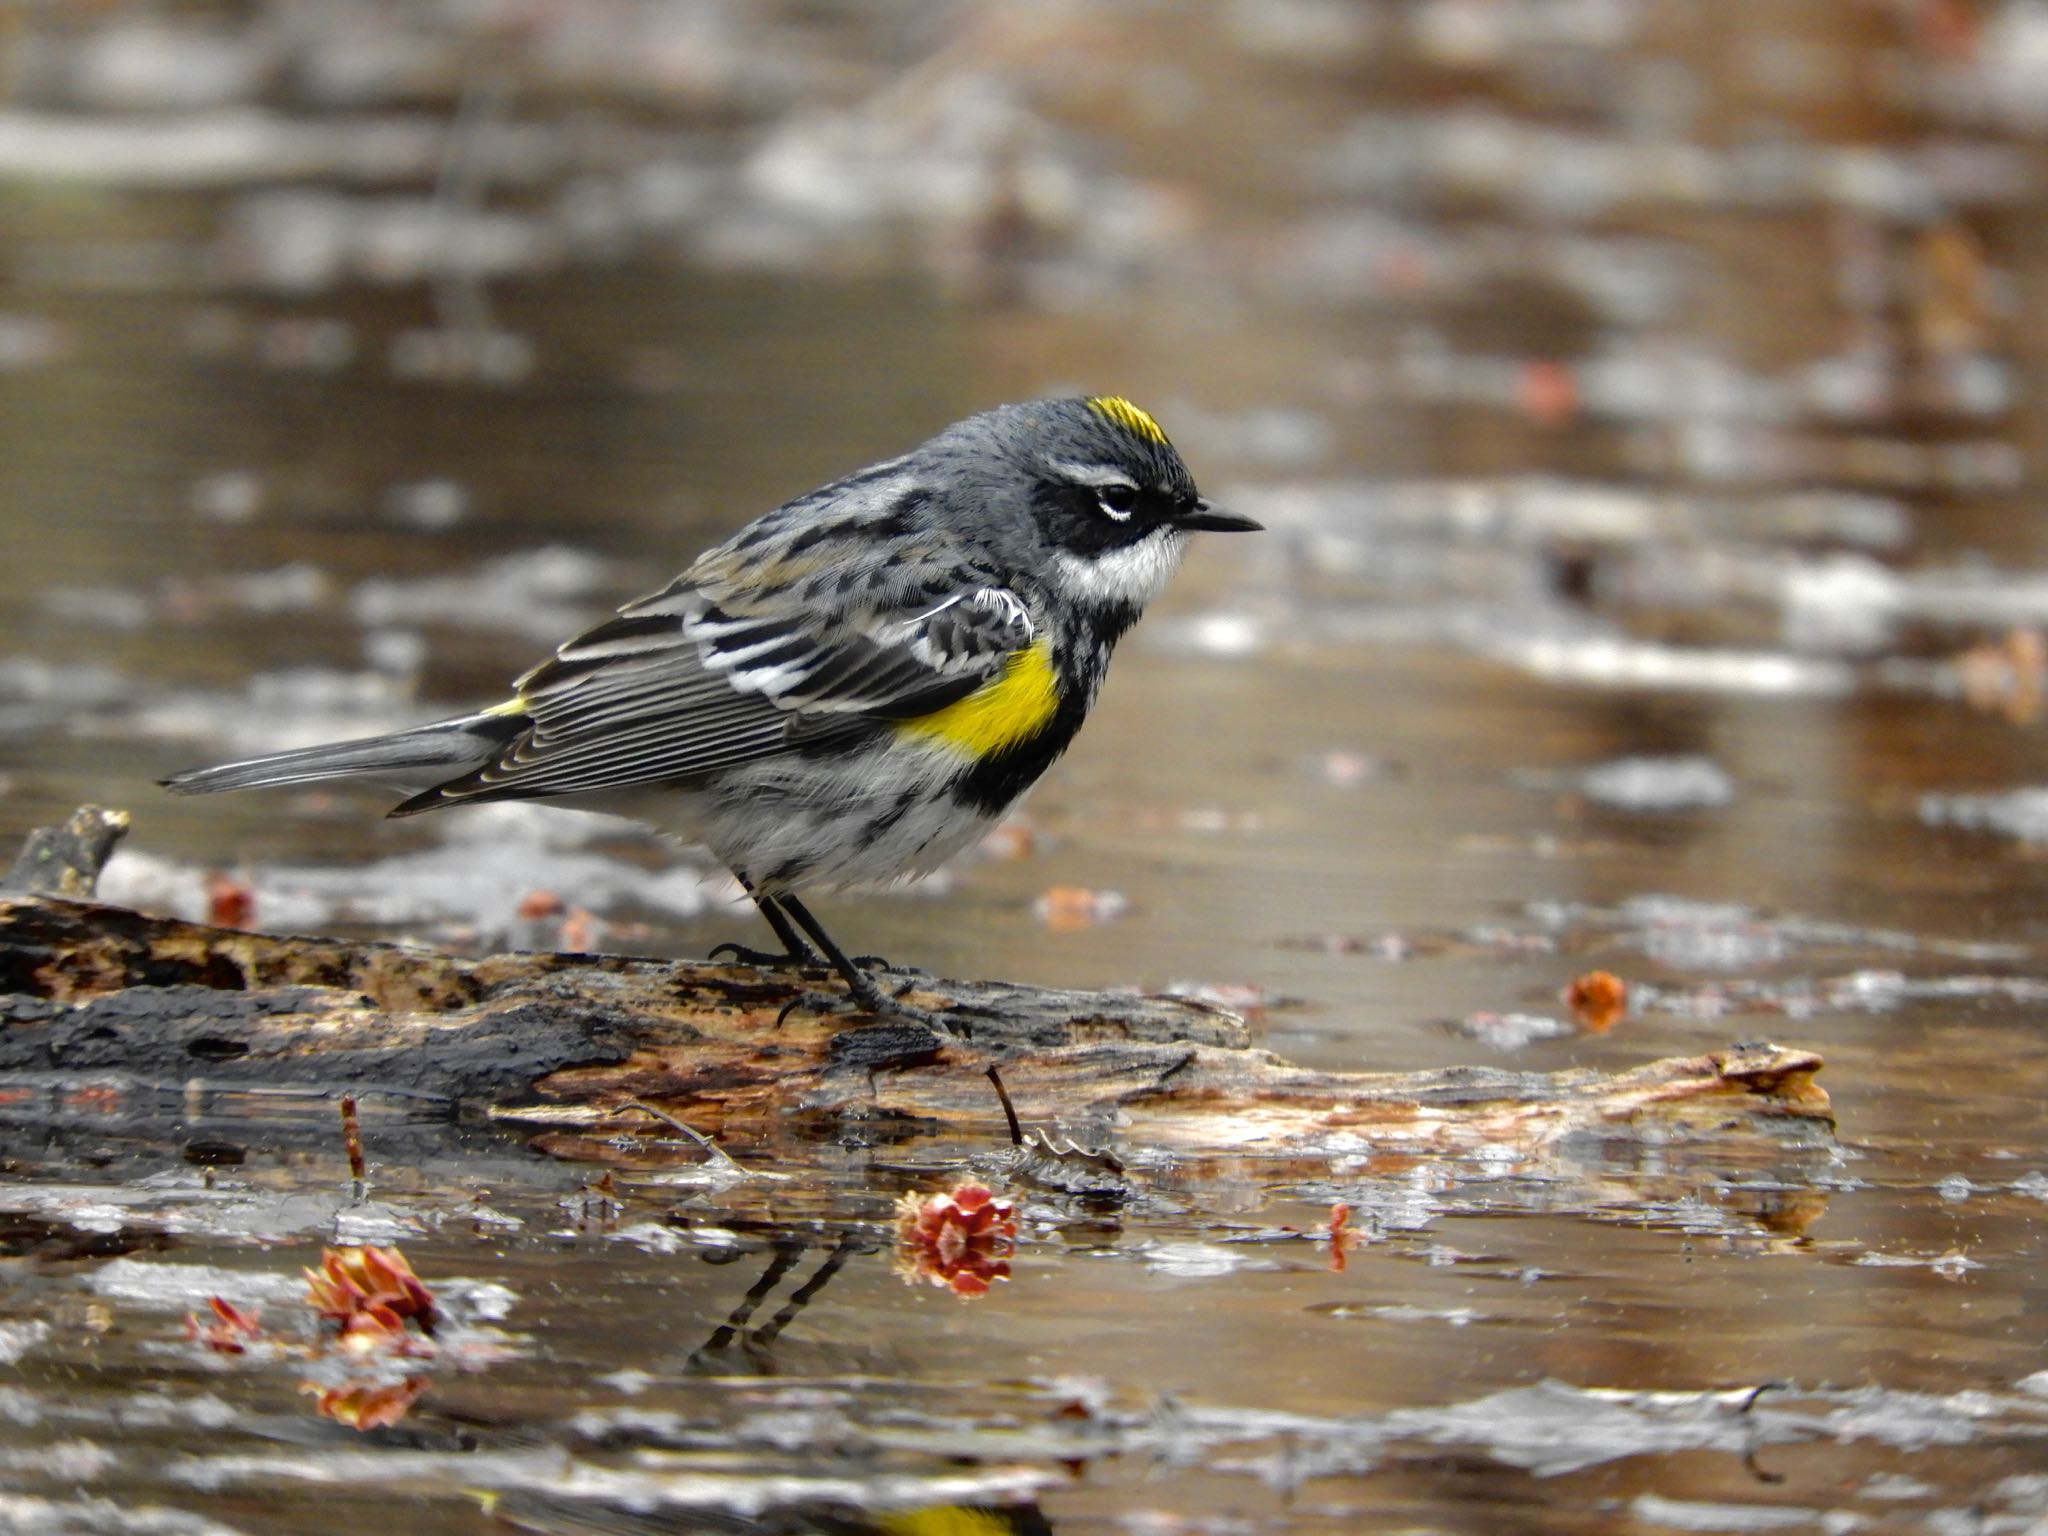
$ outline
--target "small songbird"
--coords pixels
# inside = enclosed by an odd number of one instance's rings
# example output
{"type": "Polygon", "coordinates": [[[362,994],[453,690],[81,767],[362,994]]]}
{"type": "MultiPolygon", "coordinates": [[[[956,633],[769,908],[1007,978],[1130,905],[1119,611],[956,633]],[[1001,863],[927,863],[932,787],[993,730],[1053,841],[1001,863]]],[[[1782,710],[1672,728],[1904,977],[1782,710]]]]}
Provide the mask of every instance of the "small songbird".
{"type": "Polygon", "coordinates": [[[862,1009],[924,1017],[891,997],[826,934],[796,893],[869,885],[930,871],[980,837],[1066,750],[1097,697],[1114,646],[1176,570],[1191,532],[1257,530],[1259,523],[1209,504],[1154,417],[1120,397],[1087,397],[1010,404],[958,421],[918,447],[782,504],[699,557],[669,585],[574,638],[516,682],[514,697],[478,712],[382,737],[326,745],[180,773],[163,782],[178,794],[356,779],[393,784],[409,794],[392,816],[499,799],[542,799],[634,817],[702,844],[735,872],[786,952],[747,959],[833,964],[862,1009]]]}

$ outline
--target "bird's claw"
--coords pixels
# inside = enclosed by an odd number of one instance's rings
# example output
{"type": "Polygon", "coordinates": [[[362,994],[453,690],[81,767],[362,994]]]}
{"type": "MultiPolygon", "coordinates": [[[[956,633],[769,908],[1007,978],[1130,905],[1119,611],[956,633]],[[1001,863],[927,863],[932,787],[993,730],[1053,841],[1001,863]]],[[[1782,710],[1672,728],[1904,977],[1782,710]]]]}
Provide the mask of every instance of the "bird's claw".
{"type": "Polygon", "coordinates": [[[922,1025],[944,1039],[967,1039],[971,1033],[964,1024],[957,1025],[942,1014],[905,1001],[904,994],[912,990],[914,983],[906,982],[904,986],[886,994],[877,989],[874,1000],[852,999],[866,1011],[888,1018],[922,1025]]]}
{"type": "Polygon", "coordinates": [[[856,997],[806,990],[789,1000],[777,1016],[776,1027],[781,1027],[792,1013],[808,1007],[822,1014],[849,1014],[922,1027],[942,1041],[968,1039],[966,1030],[951,1023],[943,1015],[884,995],[877,1004],[856,997]]]}
{"type": "Polygon", "coordinates": [[[931,973],[927,970],[916,966],[893,964],[884,957],[870,954],[854,957],[854,964],[866,971],[884,971],[896,975],[919,977],[928,977],[931,973]]]}

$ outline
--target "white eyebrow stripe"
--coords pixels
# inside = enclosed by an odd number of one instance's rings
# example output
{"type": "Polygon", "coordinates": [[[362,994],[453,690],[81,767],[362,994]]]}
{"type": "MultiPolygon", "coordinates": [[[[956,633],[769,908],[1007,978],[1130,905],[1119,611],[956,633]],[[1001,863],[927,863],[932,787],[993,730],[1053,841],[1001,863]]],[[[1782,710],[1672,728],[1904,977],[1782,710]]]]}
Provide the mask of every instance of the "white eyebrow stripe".
{"type": "Polygon", "coordinates": [[[1048,465],[1054,472],[1075,483],[1097,488],[1120,487],[1135,491],[1140,488],[1128,475],[1112,467],[1100,465],[1086,465],[1069,461],[1053,461],[1048,465]]]}

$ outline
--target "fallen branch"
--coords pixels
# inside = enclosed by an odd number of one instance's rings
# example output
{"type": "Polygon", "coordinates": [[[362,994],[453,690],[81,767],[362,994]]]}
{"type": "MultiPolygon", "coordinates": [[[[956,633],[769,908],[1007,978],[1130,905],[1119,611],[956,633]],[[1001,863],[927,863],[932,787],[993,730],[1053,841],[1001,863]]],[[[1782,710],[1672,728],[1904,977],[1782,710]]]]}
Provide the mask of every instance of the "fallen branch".
{"type": "Polygon", "coordinates": [[[986,1073],[995,1063],[1021,1117],[1189,1155],[1307,1154],[1347,1147],[1438,1153],[1507,1142],[1531,1151],[1572,1135],[1754,1135],[1823,1129],[1830,1121],[1814,1053],[1766,1044],[1654,1063],[1617,1075],[1454,1069],[1405,1075],[1310,1072],[1248,1045],[1244,1023],[1225,1012],[1180,999],[915,979],[910,999],[971,1030],[971,1038],[944,1041],[919,1027],[853,1017],[829,1005],[830,980],[736,965],[517,953],[468,961],[394,945],[248,934],[43,896],[0,899],[0,1081],[95,1073],[143,1084],[424,1094],[537,1128],[622,1129],[644,1100],[731,1144],[790,1122],[888,1117],[1001,1131],[1002,1111],[986,1073]]]}
{"type": "MultiPolygon", "coordinates": [[[[801,1124],[888,1120],[1001,1134],[1007,1108],[990,1086],[992,1066],[1021,1119],[1180,1156],[1450,1155],[1482,1148],[1531,1156],[1572,1138],[1817,1140],[1833,1126],[1814,1052],[1765,1044],[1654,1062],[1620,1074],[1458,1068],[1402,1075],[1311,1072],[1253,1047],[1235,1015],[1184,999],[894,976],[910,1000],[945,1017],[960,1037],[847,1013],[829,975],[687,961],[518,953],[468,960],[392,944],[256,934],[193,924],[51,895],[0,895],[0,1086],[52,1088],[84,1079],[138,1090],[398,1093],[540,1131],[540,1144],[561,1155],[604,1156],[597,1138],[631,1131],[651,1108],[731,1145],[801,1124]]],[[[106,824],[106,813],[80,812],[88,831],[106,824]]]]}

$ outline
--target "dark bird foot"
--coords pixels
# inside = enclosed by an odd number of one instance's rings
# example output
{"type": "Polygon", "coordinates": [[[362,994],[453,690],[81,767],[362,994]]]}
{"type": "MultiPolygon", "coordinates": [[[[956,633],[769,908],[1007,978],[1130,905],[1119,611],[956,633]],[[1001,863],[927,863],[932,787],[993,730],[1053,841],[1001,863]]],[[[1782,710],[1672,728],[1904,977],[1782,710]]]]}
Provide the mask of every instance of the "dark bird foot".
{"type": "Polygon", "coordinates": [[[964,1041],[970,1037],[971,1031],[963,1024],[957,1024],[940,1013],[913,1005],[894,998],[887,998],[880,1008],[857,1004],[863,1011],[893,1022],[923,1026],[942,1039],[964,1041]]]}
{"type": "Polygon", "coordinates": [[[919,1024],[946,1038],[964,1038],[942,1015],[905,1001],[902,995],[912,989],[913,982],[888,991],[880,987],[864,969],[847,978],[850,1002],[863,1011],[890,1020],[919,1024]]]}
{"type": "Polygon", "coordinates": [[[789,953],[757,960],[756,953],[735,944],[722,944],[712,951],[713,958],[725,950],[749,963],[784,966],[829,965],[846,981],[849,999],[854,1009],[877,1016],[921,1025],[944,1038],[962,1038],[942,1017],[903,1001],[901,994],[911,989],[913,981],[885,992],[872,975],[876,969],[895,975],[921,976],[926,973],[905,967],[893,967],[874,955],[851,960],[797,897],[786,893],[770,895],[759,891],[742,872],[738,876],[789,953]]]}
{"type": "Polygon", "coordinates": [[[916,966],[893,964],[882,956],[869,954],[853,957],[853,963],[866,972],[882,971],[897,975],[920,977],[928,977],[931,973],[927,970],[916,966]]]}
{"type": "MultiPolygon", "coordinates": [[[[846,996],[807,990],[787,1004],[778,1020],[778,1025],[797,1009],[806,1008],[829,1014],[853,1013],[892,1023],[919,1026],[943,1040],[965,1040],[971,1036],[968,1027],[943,1015],[909,1002],[897,994],[876,986],[871,977],[862,972],[858,983],[850,983],[846,996]]],[[[898,991],[910,990],[907,984],[898,991]]]]}

